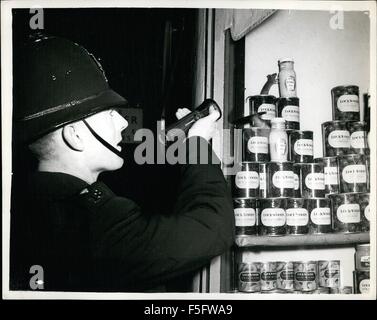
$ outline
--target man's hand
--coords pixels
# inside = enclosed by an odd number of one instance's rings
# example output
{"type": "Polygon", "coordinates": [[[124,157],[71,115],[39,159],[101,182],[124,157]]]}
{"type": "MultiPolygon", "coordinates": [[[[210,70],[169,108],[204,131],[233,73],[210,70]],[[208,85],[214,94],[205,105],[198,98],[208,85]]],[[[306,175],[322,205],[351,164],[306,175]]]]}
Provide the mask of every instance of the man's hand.
{"type": "MultiPolygon", "coordinates": [[[[203,138],[208,141],[212,138],[215,132],[216,128],[216,122],[220,115],[218,111],[211,105],[209,112],[210,114],[206,117],[200,119],[193,124],[188,133],[188,138],[194,136],[199,136],[203,138]]],[[[180,119],[189,113],[190,113],[190,110],[186,108],[178,109],[176,113],[177,118],[180,119]]]]}

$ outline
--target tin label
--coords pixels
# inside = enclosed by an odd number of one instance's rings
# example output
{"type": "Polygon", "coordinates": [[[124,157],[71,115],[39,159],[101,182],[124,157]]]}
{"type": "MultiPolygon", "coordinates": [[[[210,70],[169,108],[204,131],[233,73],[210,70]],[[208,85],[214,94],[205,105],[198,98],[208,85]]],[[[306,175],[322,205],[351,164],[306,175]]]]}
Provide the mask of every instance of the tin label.
{"type": "Polygon", "coordinates": [[[265,172],[261,172],[259,175],[260,179],[260,189],[265,190],[266,188],[266,174],[265,172]]]}
{"type": "Polygon", "coordinates": [[[313,140],[309,139],[298,139],[294,144],[294,150],[297,154],[302,155],[306,155],[313,156],[313,140]]]}
{"type": "Polygon", "coordinates": [[[364,210],[364,215],[367,220],[370,221],[370,209],[369,205],[367,205],[364,210]]]}
{"type": "Polygon", "coordinates": [[[339,97],[337,103],[337,108],[342,112],[359,112],[359,97],[356,95],[343,95],[339,97]]]}
{"type": "Polygon", "coordinates": [[[337,212],[337,218],[343,223],[356,223],[360,222],[360,208],[359,204],[343,204],[338,207],[337,212]]]}
{"type": "Polygon", "coordinates": [[[293,270],[287,270],[289,271],[283,270],[285,271],[280,272],[279,277],[280,275],[280,279],[285,280],[293,280],[294,278],[294,274],[293,270]]]}
{"type": "Polygon", "coordinates": [[[264,154],[268,154],[268,139],[267,137],[255,136],[253,137],[252,137],[248,140],[247,147],[250,152],[253,153],[259,154],[260,153],[264,154]]]}
{"type": "Polygon", "coordinates": [[[296,273],[295,277],[297,281],[315,281],[316,277],[316,276],[315,272],[296,272],[296,273]]]}
{"type": "Polygon", "coordinates": [[[274,104],[267,104],[265,103],[259,106],[257,111],[258,113],[265,112],[266,112],[265,114],[261,115],[261,118],[264,120],[270,120],[276,117],[276,108],[274,104]]]}
{"type": "Polygon", "coordinates": [[[277,279],[277,272],[262,272],[261,275],[261,280],[266,281],[272,281],[277,279]]]}
{"type": "Polygon", "coordinates": [[[346,130],[333,130],[328,136],[328,142],[331,147],[336,148],[350,148],[350,133],[346,130]]]}
{"type": "Polygon", "coordinates": [[[262,211],[261,216],[261,221],[264,226],[269,227],[277,227],[284,226],[286,222],[286,214],[284,209],[280,208],[267,208],[262,211]]]}
{"type": "Polygon", "coordinates": [[[299,188],[299,179],[298,175],[294,173],[294,190],[298,190],[299,188]]]}
{"type": "Polygon", "coordinates": [[[255,189],[259,187],[259,175],[257,172],[253,171],[241,171],[236,174],[235,181],[236,186],[240,189],[255,189]]]}
{"type": "Polygon", "coordinates": [[[298,106],[288,105],[284,107],[282,111],[282,116],[286,121],[295,122],[299,122],[299,108],[298,106]]]}
{"type": "Polygon", "coordinates": [[[348,183],[366,183],[367,181],[366,169],[365,165],[361,164],[362,165],[349,165],[344,168],[342,172],[342,176],[345,182],[348,183]]]}
{"type": "Polygon", "coordinates": [[[361,280],[359,285],[359,289],[362,294],[368,294],[370,290],[370,279],[365,279],[361,280]]]}
{"type": "Polygon", "coordinates": [[[331,212],[330,208],[314,208],[311,213],[310,216],[312,222],[317,225],[330,225],[331,223],[331,212]]]}
{"type": "Polygon", "coordinates": [[[289,188],[293,189],[294,187],[294,178],[293,171],[278,171],[274,173],[272,179],[273,185],[277,188],[282,189],[289,188]]]}
{"type": "Polygon", "coordinates": [[[305,178],[305,184],[307,187],[307,188],[315,190],[323,190],[325,189],[325,185],[324,174],[322,173],[309,173],[305,178]]]}
{"type": "Polygon", "coordinates": [[[338,185],[338,171],[337,167],[325,167],[324,170],[324,179],[325,185],[338,185]]]}
{"type": "Polygon", "coordinates": [[[285,89],[286,87],[287,91],[295,91],[296,83],[295,77],[293,76],[287,76],[287,78],[286,78],[284,83],[285,85],[285,89]]]}
{"type": "Polygon", "coordinates": [[[260,274],[257,272],[242,272],[239,274],[239,278],[241,282],[256,282],[260,281],[260,274]]]}
{"type": "Polygon", "coordinates": [[[307,225],[309,220],[309,216],[308,211],[304,208],[290,208],[286,210],[287,220],[287,225],[292,226],[305,226],[307,225]]]}
{"type": "Polygon", "coordinates": [[[350,141],[351,147],[356,149],[361,148],[361,149],[366,148],[366,135],[365,131],[356,131],[352,133],[350,137],[350,141]]]}
{"type": "Polygon", "coordinates": [[[256,222],[256,214],[255,209],[251,208],[237,208],[234,210],[235,216],[235,225],[240,227],[247,226],[254,226],[256,222]]]}

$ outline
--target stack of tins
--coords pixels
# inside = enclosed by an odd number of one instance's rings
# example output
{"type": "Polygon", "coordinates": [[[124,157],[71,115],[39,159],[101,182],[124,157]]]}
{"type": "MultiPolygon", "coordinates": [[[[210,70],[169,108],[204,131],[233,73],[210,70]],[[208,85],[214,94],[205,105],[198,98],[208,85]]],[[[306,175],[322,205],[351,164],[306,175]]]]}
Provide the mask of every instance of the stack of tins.
{"type": "MultiPolygon", "coordinates": [[[[352,232],[369,231],[369,177],[370,163],[366,124],[359,121],[358,93],[356,85],[348,87],[337,87],[332,90],[334,121],[322,123],[323,147],[323,157],[313,159],[313,131],[299,131],[299,121],[294,130],[289,123],[287,128],[289,155],[287,162],[271,162],[269,152],[269,128],[242,128],[242,160],[233,179],[233,192],[236,226],[236,235],[241,236],[257,235],[272,236],[318,234],[334,232],[348,233],[352,232]]],[[[278,114],[280,100],[270,95],[250,96],[250,113],[265,112],[264,119],[269,121],[278,114]]]]}

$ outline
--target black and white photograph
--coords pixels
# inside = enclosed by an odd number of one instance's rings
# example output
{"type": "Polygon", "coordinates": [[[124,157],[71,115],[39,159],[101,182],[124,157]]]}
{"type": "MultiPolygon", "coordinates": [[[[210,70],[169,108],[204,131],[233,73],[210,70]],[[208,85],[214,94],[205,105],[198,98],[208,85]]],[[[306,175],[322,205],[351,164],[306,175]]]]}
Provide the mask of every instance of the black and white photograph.
{"type": "MultiPolygon", "coordinates": [[[[121,1],[1,1],[2,253],[3,300],[46,299],[131,300],[146,299],[297,300],[376,300],[376,1],[121,1]]],[[[169,315],[232,314],[232,305],[224,303],[181,309],[145,309],[143,314],[169,315]]]]}

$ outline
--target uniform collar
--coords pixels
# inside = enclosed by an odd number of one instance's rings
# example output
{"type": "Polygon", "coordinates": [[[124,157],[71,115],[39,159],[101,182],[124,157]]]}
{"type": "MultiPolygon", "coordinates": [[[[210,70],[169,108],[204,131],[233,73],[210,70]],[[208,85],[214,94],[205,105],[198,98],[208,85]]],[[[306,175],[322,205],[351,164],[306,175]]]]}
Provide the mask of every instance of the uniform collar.
{"type": "Polygon", "coordinates": [[[68,174],[57,172],[41,172],[39,171],[32,174],[29,179],[29,189],[33,194],[38,195],[45,195],[52,196],[56,198],[64,198],[79,194],[81,191],[89,186],[89,184],[81,179],[77,177],[68,174]]]}

